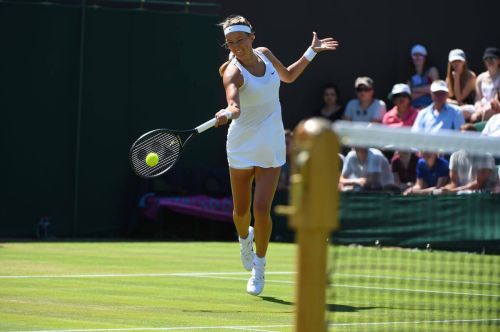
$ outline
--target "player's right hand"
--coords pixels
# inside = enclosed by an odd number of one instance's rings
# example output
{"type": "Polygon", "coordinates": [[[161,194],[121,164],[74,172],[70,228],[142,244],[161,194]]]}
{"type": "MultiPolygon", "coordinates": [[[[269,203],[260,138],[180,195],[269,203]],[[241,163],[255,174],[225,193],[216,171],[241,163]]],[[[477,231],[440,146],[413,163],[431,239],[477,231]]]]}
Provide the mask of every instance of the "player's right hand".
{"type": "Polygon", "coordinates": [[[228,113],[230,111],[226,109],[221,109],[220,111],[215,114],[216,122],[215,127],[216,127],[227,124],[229,120],[230,117],[228,113]]]}

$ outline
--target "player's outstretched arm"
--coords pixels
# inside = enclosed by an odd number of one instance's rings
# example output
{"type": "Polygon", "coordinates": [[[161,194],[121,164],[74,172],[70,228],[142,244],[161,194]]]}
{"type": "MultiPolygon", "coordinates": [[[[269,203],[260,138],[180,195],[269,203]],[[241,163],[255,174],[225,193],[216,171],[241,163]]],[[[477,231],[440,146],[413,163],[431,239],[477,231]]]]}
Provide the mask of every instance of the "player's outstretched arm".
{"type": "Polygon", "coordinates": [[[325,51],[331,51],[336,50],[339,45],[337,41],[330,37],[322,39],[318,39],[316,32],[313,32],[313,38],[311,44],[302,57],[290,66],[286,67],[278,60],[268,48],[262,47],[258,48],[259,51],[263,52],[266,57],[272,62],[280,77],[281,81],[288,83],[292,83],[297,79],[312,60],[316,54],[325,51]]]}
{"type": "Polygon", "coordinates": [[[227,123],[229,119],[237,119],[240,114],[240,108],[239,89],[243,83],[243,77],[237,67],[233,65],[229,65],[225,71],[223,75],[223,83],[226,94],[226,98],[228,107],[217,112],[215,116],[217,120],[215,127],[223,125],[227,123]]]}

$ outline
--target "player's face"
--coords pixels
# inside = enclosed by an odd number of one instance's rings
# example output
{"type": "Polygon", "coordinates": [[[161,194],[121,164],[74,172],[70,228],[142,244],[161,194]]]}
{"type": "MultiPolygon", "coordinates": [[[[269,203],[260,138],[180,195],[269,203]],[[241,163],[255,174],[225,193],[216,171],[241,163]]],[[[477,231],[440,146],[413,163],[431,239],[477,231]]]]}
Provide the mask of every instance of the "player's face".
{"type": "Polygon", "coordinates": [[[252,49],[252,43],[254,38],[254,34],[249,34],[242,32],[230,32],[226,37],[226,43],[227,47],[236,57],[240,57],[244,56],[249,53],[252,49]]]}

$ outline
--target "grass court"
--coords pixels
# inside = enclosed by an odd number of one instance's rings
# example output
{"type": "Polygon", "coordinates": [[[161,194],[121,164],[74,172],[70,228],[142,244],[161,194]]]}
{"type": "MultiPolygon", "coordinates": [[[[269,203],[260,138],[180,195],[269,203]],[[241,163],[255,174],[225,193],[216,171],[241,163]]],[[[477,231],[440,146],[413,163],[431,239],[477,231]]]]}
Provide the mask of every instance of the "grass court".
{"type": "MultiPolygon", "coordinates": [[[[271,243],[269,248],[265,288],[261,296],[255,297],[246,294],[245,289],[249,274],[240,265],[238,243],[218,242],[30,242],[0,244],[0,331],[205,331],[293,331],[294,314],[295,244],[271,243]]],[[[331,280],[328,297],[329,331],[500,331],[500,257],[492,255],[351,247],[339,247],[331,256],[336,271],[331,280]]]]}

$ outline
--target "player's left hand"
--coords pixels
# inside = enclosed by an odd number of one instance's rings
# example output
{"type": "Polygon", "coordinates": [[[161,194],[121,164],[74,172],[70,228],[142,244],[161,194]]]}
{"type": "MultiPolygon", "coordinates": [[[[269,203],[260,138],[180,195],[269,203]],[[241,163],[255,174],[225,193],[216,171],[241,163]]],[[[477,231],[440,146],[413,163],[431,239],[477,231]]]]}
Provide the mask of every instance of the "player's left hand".
{"type": "Polygon", "coordinates": [[[313,32],[313,39],[311,43],[311,48],[317,53],[324,51],[331,51],[336,50],[339,45],[338,41],[337,41],[330,37],[329,38],[319,39],[317,36],[316,32],[313,32]]]}

